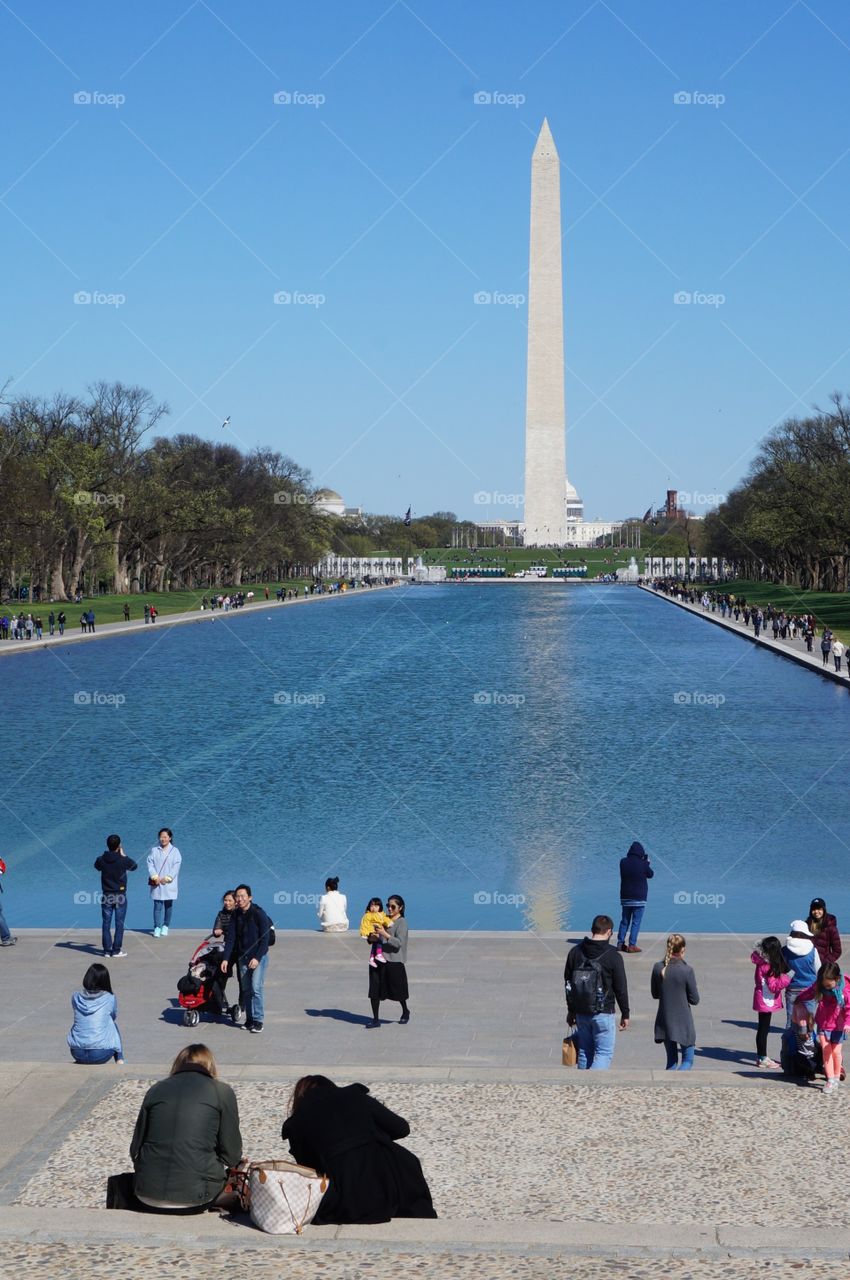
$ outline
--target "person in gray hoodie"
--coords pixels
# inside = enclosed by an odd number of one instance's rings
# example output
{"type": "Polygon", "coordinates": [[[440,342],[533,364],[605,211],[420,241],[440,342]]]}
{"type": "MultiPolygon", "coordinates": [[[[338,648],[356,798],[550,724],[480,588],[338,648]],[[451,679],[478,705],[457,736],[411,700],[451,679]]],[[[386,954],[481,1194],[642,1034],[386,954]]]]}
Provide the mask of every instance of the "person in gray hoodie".
{"type": "Polygon", "coordinates": [[[83,989],[73,993],[71,1000],[74,1019],[67,1041],[73,1060],[81,1064],[103,1064],[113,1058],[117,1064],[124,1064],[123,1048],[117,1022],[117,1001],[113,993],[108,969],[103,964],[95,963],[90,965],[83,978],[83,989]]]}

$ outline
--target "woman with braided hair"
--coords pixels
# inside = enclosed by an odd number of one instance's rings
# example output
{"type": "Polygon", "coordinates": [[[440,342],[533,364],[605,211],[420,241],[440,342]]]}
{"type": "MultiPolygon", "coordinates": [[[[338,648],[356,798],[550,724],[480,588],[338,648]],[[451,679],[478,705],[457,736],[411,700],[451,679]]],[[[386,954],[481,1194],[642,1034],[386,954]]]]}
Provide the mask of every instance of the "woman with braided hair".
{"type": "Polygon", "coordinates": [[[667,1070],[690,1070],[693,1066],[695,1046],[695,1030],[691,1007],[699,1004],[699,995],[694,971],[685,960],[686,940],[681,934],[674,933],[668,936],[665,958],[654,965],[651,975],[651,996],[659,1002],[654,1031],[655,1043],[664,1043],[667,1056],[667,1070]],[[678,1055],[681,1048],[681,1063],[678,1055]]]}

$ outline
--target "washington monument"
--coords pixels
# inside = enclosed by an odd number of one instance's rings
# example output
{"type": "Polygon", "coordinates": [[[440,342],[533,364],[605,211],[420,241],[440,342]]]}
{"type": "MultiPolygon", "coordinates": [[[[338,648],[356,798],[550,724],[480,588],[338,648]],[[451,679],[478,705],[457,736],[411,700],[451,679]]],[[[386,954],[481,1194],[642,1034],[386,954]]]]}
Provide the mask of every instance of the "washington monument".
{"type": "Polygon", "coordinates": [[[531,192],[526,430],[524,509],[526,546],[563,546],[567,541],[567,496],[575,494],[566,477],[563,300],[559,156],[547,120],[544,119],[533,153],[531,169],[531,192]]]}

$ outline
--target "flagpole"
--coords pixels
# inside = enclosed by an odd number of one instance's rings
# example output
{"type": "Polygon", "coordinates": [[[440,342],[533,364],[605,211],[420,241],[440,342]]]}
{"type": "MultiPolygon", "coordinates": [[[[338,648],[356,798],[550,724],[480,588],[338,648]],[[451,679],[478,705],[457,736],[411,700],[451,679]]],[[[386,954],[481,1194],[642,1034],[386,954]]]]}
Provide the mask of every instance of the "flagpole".
{"type": "Polygon", "coordinates": [[[407,572],[409,576],[411,572],[411,565],[410,565],[412,545],[412,536],[410,532],[411,526],[411,517],[412,507],[409,505],[403,521],[404,526],[408,531],[407,537],[408,539],[408,544],[407,561],[408,559],[407,572]]]}

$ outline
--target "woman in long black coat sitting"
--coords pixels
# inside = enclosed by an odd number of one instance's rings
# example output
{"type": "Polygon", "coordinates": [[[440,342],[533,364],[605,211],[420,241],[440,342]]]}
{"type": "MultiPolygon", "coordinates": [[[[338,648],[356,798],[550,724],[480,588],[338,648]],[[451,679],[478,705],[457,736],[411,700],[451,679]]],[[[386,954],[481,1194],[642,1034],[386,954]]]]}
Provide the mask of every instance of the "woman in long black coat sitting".
{"type": "Polygon", "coordinates": [[[357,1083],[340,1088],[322,1074],[303,1076],[294,1086],[289,1117],[283,1122],[282,1135],[296,1161],[327,1176],[330,1183],[313,1221],[317,1224],[367,1224],[385,1222],[397,1217],[435,1218],[430,1192],[417,1157],[396,1142],[410,1134],[410,1124],[370,1096],[367,1086],[357,1083]]]}

